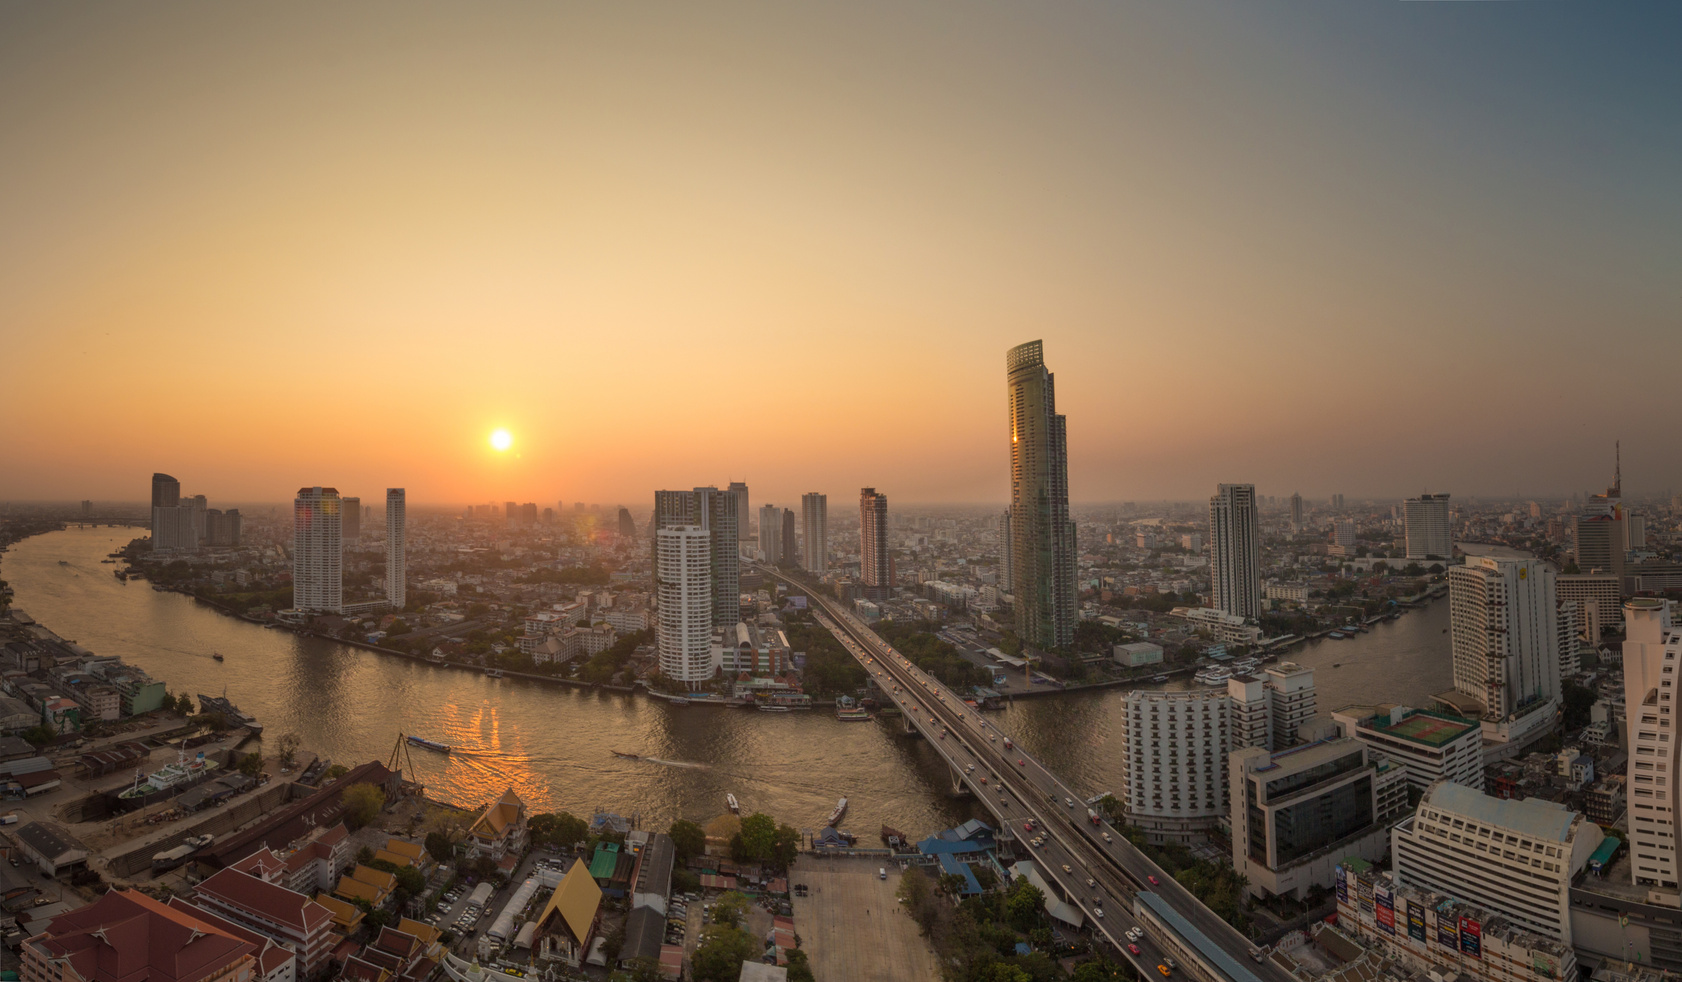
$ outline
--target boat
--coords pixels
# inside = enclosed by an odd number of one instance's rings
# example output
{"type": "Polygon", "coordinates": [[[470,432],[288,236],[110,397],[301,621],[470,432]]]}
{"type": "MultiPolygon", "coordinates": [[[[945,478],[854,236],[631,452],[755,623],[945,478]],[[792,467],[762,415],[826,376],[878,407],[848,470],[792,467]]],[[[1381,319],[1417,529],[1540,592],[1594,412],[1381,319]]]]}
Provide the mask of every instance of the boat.
{"type": "Polygon", "coordinates": [[[835,809],[829,815],[825,823],[826,826],[833,826],[840,820],[847,810],[849,800],[845,797],[841,797],[835,809]]]}
{"type": "Polygon", "coordinates": [[[679,696],[672,696],[667,700],[670,705],[679,706],[686,706],[690,704],[690,700],[688,698],[679,696]]]}
{"type": "Polygon", "coordinates": [[[883,824],[880,831],[880,838],[884,845],[893,848],[909,845],[906,834],[883,824]]]}
{"type": "Polygon", "coordinates": [[[118,795],[123,800],[145,799],[160,792],[186,788],[199,783],[219,766],[216,761],[206,759],[202,751],[192,760],[187,759],[184,749],[178,752],[178,760],[146,775],[137,768],[134,786],[118,795]]]}
{"type": "Polygon", "coordinates": [[[206,834],[189,837],[174,848],[157,853],[152,858],[152,871],[154,875],[171,870],[183,864],[187,858],[211,843],[214,839],[213,835],[206,834]]]}
{"type": "Polygon", "coordinates": [[[610,750],[611,754],[616,757],[633,760],[637,760],[641,759],[639,754],[622,752],[615,750],[610,750]]]}
{"type": "Polygon", "coordinates": [[[871,718],[868,711],[850,697],[841,695],[836,704],[835,719],[843,721],[867,721],[871,718]]]}
{"type": "Polygon", "coordinates": [[[448,754],[452,752],[452,747],[444,744],[417,736],[409,735],[406,739],[410,744],[443,753],[448,754]]]}
{"type": "Polygon", "coordinates": [[[1205,685],[1215,686],[1223,685],[1232,677],[1232,673],[1223,667],[1215,667],[1206,669],[1195,676],[1195,680],[1205,685]]]}
{"type": "Polygon", "coordinates": [[[225,662],[225,657],[221,653],[217,652],[213,652],[212,657],[214,661],[221,662],[225,662]]]}
{"type": "Polygon", "coordinates": [[[1164,683],[1169,681],[1169,676],[1165,675],[1157,675],[1151,680],[1156,683],[1164,683]]]}
{"type": "Polygon", "coordinates": [[[1336,631],[1331,631],[1326,635],[1328,639],[1335,640],[1343,640],[1344,635],[1336,631]]]}
{"type": "Polygon", "coordinates": [[[499,668],[487,668],[484,672],[485,677],[495,679],[499,679],[504,677],[504,671],[499,668]]]}
{"type": "Polygon", "coordinates": [[[726,793],[726,799],[728,808],[734,814],[739,814],[741,809],[738,801],[733,793],[726,793]]]}
{"type": "Polygon", "coordinates": [[[757,707],[760,712],[777,713],[781,713],[792,712],[792,708],[787,706],[766,704],[757,707]]]}
{"type": "Polygon", "coordinates": [[[242,726],[246,728],[254,735],[260,735],[264,727],[253,717],[234,706],[226,697],[214,697],[198,694],[201,713],[219,713],[232,727],[242,726]]]}
{"type": "Polygon", "coordinates": [[[68,561],[62,560],[58,560],[58,564],[62,566],[67,566],[69,565],[68,561]]]}

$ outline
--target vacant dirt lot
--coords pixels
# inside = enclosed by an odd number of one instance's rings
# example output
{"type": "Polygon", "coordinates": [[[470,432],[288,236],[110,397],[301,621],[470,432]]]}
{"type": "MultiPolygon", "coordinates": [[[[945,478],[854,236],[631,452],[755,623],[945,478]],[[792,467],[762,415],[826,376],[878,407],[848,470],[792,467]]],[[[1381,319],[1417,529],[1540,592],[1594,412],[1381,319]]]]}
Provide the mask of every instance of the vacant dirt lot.
{"type": "Polygon", "coordinates": [[[939,977],[935,954],[910,918],[900,911],[896,896],[900,875],[896,867],[888,866],[888,880],[878,880],[877,871],[882,862],[862,858],[823,860],[803,857],[791,872],[790,881],[810,886],[810,896],[794,898],[795,926],[817,978],[855,980],[859,982],[898,982],[910,979],[935,979],[939,977]]]}

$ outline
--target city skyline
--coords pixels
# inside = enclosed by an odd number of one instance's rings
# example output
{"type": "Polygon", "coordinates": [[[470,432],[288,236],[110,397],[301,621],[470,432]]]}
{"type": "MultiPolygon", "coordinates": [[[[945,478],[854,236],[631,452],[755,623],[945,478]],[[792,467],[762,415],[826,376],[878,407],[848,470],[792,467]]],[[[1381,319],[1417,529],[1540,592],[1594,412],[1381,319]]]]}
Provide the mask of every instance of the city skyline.
{"type": "Polygon", "coordinates": [[[1682,485],[1663,427],[1664,368],[1677,354],[1679,293],[1662,257],[1682,253],[1672,161],[1680,132],[1663,92],[1682,89],[1682,67],[1667,55],[1676,9],[1484,5],[1242,10],[1187,4],[1169,9],[898,11],[796,11],[635,18],[622,10],[387,17],[378,10],[133,8],[84,19],[55,5],[0,13],[0,81],[37,96],[10,111],[0,275],[10,364],[41,368],[8,377],[9,455],[0,500],[128,498],[131,477],[163,466],[230,500],[280,501],[295,486],[407,487],[414,503],[568,497],[629,503],[700,472],[744,476],[773,501],[874,483],[900,502],[1003,502],[993,384],[998,351],[1029,335],[1062,352],[1060,411],[1085,422],[1069,436],[1071,500],[1194,500],[1218,482],[1350,497],[1561,493],[1603,485],[1607,442],[1628,442],[1631,497],[1682,485]],[[720,420],[710,381],[741,372],[743,353],[803,370],[802,395],[848,405],[816,419],[791,407],[754,418],[775,459],[720,420]],[[1455,396],[1508,378],[1526,408],[1491,429],[1466,426],[1455,396]],[[1598,351],[1629,353],[1616,372],[1587,371],[1576,351],[1591,332],[1598,351]],[[332,406],[338,426],[293,427],[290,405],[332,406]],[[132,379],[154,383],[136,414],[132,379]]]}

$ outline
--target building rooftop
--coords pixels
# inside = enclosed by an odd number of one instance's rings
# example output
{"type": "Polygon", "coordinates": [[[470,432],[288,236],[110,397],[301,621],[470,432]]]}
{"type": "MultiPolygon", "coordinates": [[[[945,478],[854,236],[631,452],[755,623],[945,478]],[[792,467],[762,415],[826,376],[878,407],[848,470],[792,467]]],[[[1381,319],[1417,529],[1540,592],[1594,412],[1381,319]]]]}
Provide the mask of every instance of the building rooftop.
{"type": "Polygon", "coordinates": [[[1470,730],[1481,730],[1481,724],[1473,720],[1430,711],[1416,711],[1404,719],[1386,726],[1374,726],[1379,732],[1435,748],[1440,747],[1457,739],[1470,730]]]}
{"type": "Polygon", "coordinates": [[[1541,840],[1562,842],[1567,841],[1576,813],[1564,805],[1538,798],[1516,799],[1498,799],[1462,785],[1444,781],[1434,785],[1426,791],[1421,807],[1428,805],[1487,824],[1512,830],[1541,840]]]}

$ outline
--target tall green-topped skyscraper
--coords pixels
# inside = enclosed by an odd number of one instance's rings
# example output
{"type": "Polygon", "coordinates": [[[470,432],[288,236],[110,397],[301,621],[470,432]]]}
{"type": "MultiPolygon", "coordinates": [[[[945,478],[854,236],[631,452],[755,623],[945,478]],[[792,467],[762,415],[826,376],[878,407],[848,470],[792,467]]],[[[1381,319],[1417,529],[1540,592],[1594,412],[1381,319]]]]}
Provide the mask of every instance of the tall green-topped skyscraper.
{"type": "Polygon", "coordinates": [[[1078,613],[1075,598],[1076,559],[1074,523],[1070,520],[1067,467],[1066,418],[1055,411],[1054,376],[1044,366],[1042,342],[1037,340],[1011,348],[1007,354],[1007,387],[1011,489],[1008,550],[1017,635],[1025,642],[1040,648],[1065,647],[1073,642],[1078,613]]]}

